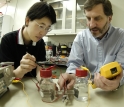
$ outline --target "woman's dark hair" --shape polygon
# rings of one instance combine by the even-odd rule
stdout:
[[[30,17],[28,18],[32,21],[36,19],[40,19],[44,17],[47,17],[51,20],[52,24],[56,23],[56,15],[54,10],[53,7],[45,2],[37,2],[31,6],[28,11],[26,15],[26,17]]]
[[[106,16],[110,16],[113,15],[112,6],[110,1],[108,0],[86,0],[86,2],[84,4],[84,12],[86,10],[90,10],[88,11],[92,10],[93,7],[99,4],[102,4],[104,12]]]

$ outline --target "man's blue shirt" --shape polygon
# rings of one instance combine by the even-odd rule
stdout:
[[[85,66],[89,69],[92,74],[96,72],[99,72],[99,70],[103,65],[108,63],[111,62],[116,61],[120,63],[124,71],[124,29],[114,27],[110,25],[108,32],[106,33],[104,37],[100,40],[96,38],[94,38],[89,29],[85,29],[78,33],[73,42],[73,43],[69,58],[67,65],[67,67],[68,67],[66,72],[69,73],[75,73],[75,69],[81,66],[81,65]]]

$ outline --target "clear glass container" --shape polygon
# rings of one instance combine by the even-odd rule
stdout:
[[[74,86],[75,95],[74,93],[74,95],[76,100],[81,101],[87,101],[88,99],[88,74],[87,70],[82,70],[81,68],[77,68],[76,71],[76,82]]]
[[[42,100],[42,101],[47,102],[53,102],[56,98],[56,85],[53,81],[51,77],[52,75],[52,70],[50,69],[41,69],[40,72],[41,79],[39,84],[40,88],[40,93]]]

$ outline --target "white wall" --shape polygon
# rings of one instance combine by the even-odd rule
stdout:
[[[7,14],[12,16],[14,20],[14,25],[13,30],[16,30],[23,26],[25,22],[25,16],[28,9],[32,4],[38,1],[41,1],[39,0],[11,0],[11,2],[1,8],[0,9],[1,12],[2,10],[3,14]],[[112,21],[112,25],[119,27],[124,28],[124,7],[123,9],[124,5],[124,0],[109,0],[112,2],[113,8],[113,13],[114,13]],[[61,43],[65,43],[73,41],[73,40],[75,36],[73,35],[71,36],[66,35],[62,36],[56,36],[52,37],[54,36],[47,38],[47,37],[43,39],[46,41],[50,40],[52,42],[58,44],[59,42]]]
[[[27,12],[30,7],[31,6],[36,2],[41,1],[39,0],[12,0],[9,2],[1,8],[0,7],[0,11],[4,14],[6,14],[12,16],[13,20],[14,18],[14,23],[13,30],[16,30],[21,28],[25,23],[25,17]],[[48,37],[44,37],[44,40],[47,41],[48,41]]]
[[[120,27],[124,29],[124,0],[110,0],[112,4],[113,8],[113,14],[112,25],[118,27]]]
[[[41,0],[11,0],[11,1],[6,4],[6,5],[1,8],[0,9],[1,12],[2,10],[3,14],[11,15],[13,17],[14,21],[14,26],[13,30],[17,30],[18,29],[25,24],[25,19],[26,13],[30,7],[30,6],[34,4],[36,2]]]

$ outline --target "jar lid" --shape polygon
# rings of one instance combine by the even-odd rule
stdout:
[[[53,76],[52,75],[52,70],[42,69],[40,71],[40,76],[46,78]]]
[[[77,68],[76,71],[76,76],[81,77],[86,77],[88,73],[87,70],[82,70],[84,69]]]

